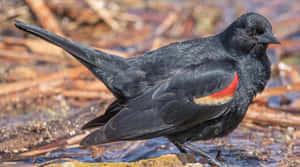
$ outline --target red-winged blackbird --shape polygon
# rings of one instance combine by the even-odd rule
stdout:
[[[169,45],[133,58],[124,58],[99,51],[70,41],[37,27],[18,21],[14,23],[20,29],[40,37],[64,49],[76,58],[107,86],[117,99],[107,108],[106,113],[84,125],[83,129],[92,128],[102,126],[102,128],[93,132],[80,143],[85,146],[124,140],[132,140],[147,139],[162,136],[166,137],[178,147],[180,151],[184,152],[188,149],[207,158],[209,162],[218,166],[224,165],[200,150],[192,146],[188,141],[205,140],[226,135],[235,129],[244,117],[248,107],[255,95],[263,90],[270,75],[270,63],[265,52],[270,43],[281,43],[273,36],[271,24],[265,17],[255,13],[247,13],[238,18],[223,32],[215,36],[174,43]]]

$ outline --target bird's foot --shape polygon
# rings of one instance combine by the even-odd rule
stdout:
[[[168,139],[176,146],[176,148],[182,153],[187,153],[187,152],[184,147],[183,144],[182,144],[175,140],[171,138]]]
[[[196,147],[191,144],[187,143],[183,144],[182,145],[182,146],[197,154],[203,156],[201,157],[205,157],[208,160],[209,164],[214,166],[221,167],[230,167],[229,165],[223,162],[221,162],[217,160],[201,150],[196,148]]]
[[[211,157],[206,157],[210,165],[220,167],[231,167],[229,165],[223,162],[221,162]]]

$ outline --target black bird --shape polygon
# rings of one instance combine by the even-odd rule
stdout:
[[[124,58],[99,51],[68,40],[39,28],[20,21],[15,22],[16,27],[50,42],[64,49],[76,58],[107,86],[117,99],[107,108],[105,114],[87,123],[82,129],[102,127],[89,135],[80,144],[86,146],[124,140],[138,140],[164,136],[174,143],[181,152],[186,152],[186,149],[206,157],[210,163],[219,166],[226,166],[205,153],[191,145],[188,141],[205,140],[226,135],[235,129],[242,120],[254,96],[263,90],[270,76],[270,63],[265,52],[270,43],[280,44],[279,40],[274,37],[271,25],[266,18],[256,13],[248,13],[241,16],[219,35],[174,43],[158,49],[133,58]]]

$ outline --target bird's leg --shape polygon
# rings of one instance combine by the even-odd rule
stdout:
[[[176,142],[173,142],[173,143],[176,147],[181,153],[187,153],[187,152],[181,145]]]
[[[219,150],[216,156],[216,160],[221,161],[222,161],[222,155],[220,154],[222,154],[221,151],[222,150]]]
[[[180,147],[182,147],[186,148],[195,153],[198,154],[203,157],[206,158],[211,165],[215,165],[219,167],[227,167],[229,166],[225,164],[216,160],[216,159],[212,157],[208,154],[197,148],[193,145],[189,143],[182,144],[178,143],[176,143],[180,145]]]
[[[172,138],[168,138],[170,142],[174,144],[178,150],[182,153],[187,153],[187,152],[184,148],[182,144],[181,144],[176,140]]]

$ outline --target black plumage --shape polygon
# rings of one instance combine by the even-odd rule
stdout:
[[[263,90],[270,75],[270,64],[266,55],[267,44],[280,42],[273,36],[271,25],[265,17],[255,13],[247,13],[240,17],[221,33],[215,36],[174,43],[169,45],[133,58],[122,58],[118,56],[109,54],[72,42],[42,29],[19,21],[14,22],[17,27],[42,38],[64,49],[76,58],[89,69],[105,84],[116,97],[116,101],[109,106],[105,114],[87,123],[82,129],[92,128],[102,126],[84,139],[80,144],[89,145],[101,144],[114,141],[146,139],[161,136],[168,137],[182,152],[186,148],[191,149],[190,145],[185,143],[189,141],[209,139],[226,135],[236,128],[243,118],[254,96]],[[202,97],[209,97],[213,94],[224,91],[230,85],[237,86],[233,89],[234,93],[228,98],[215,104],[215,101],[206,101],[202,103]],[[205,154],[193,149],[191,150],[207,157],[212,164],[223,165]],[[239,77],[237,83],[232,84],[235,77]]]

